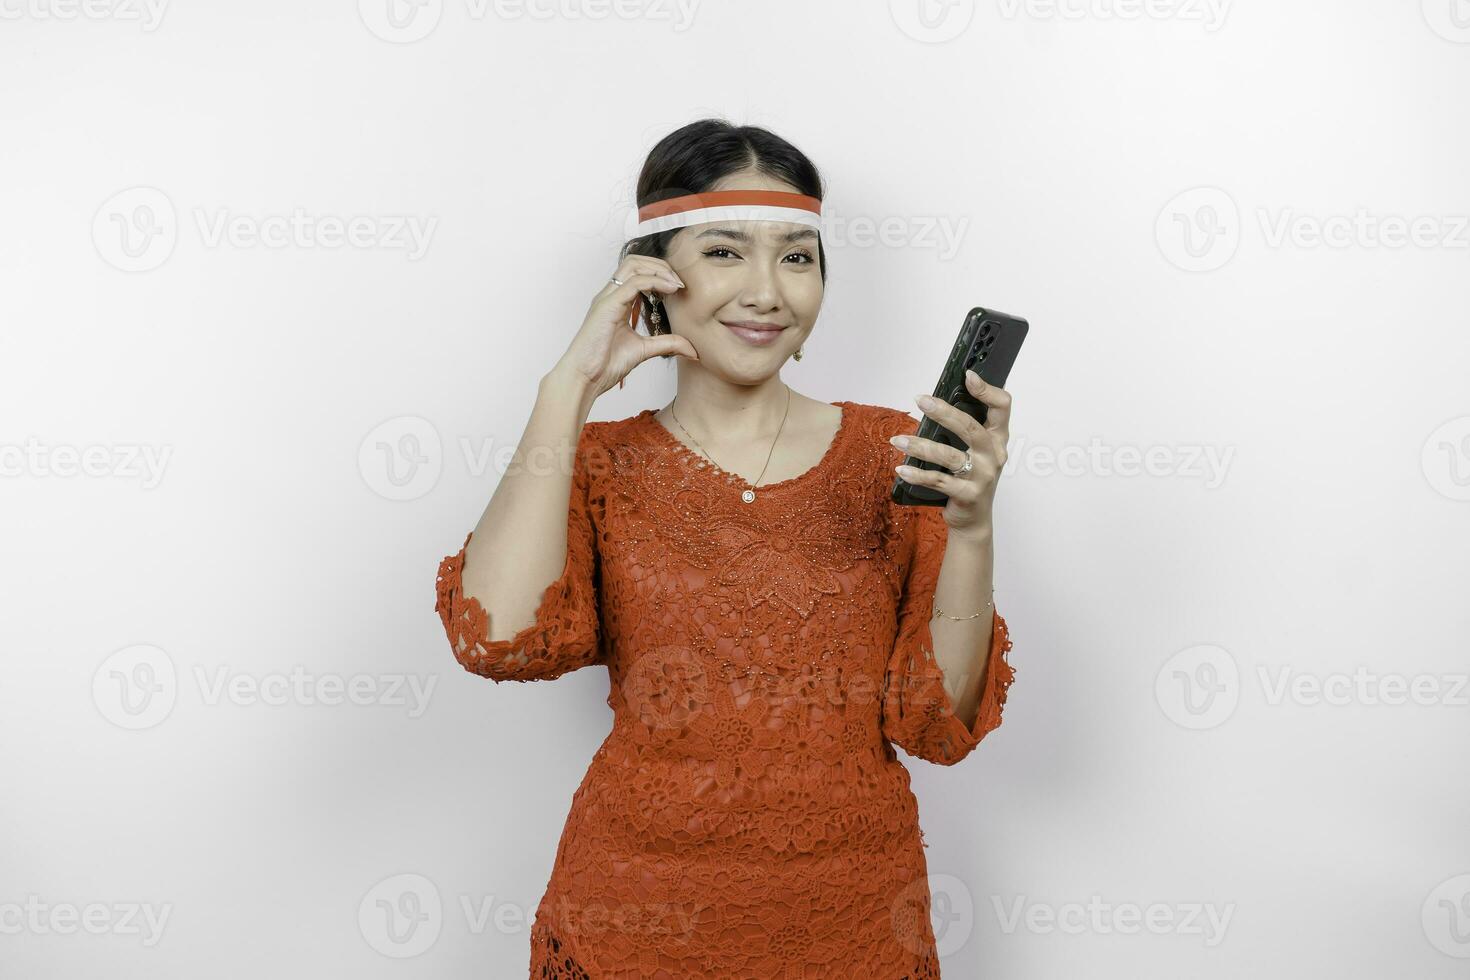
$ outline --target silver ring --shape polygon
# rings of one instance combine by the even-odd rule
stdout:
[[[954,476],[962,476],[972,470],[972,457],[971,452],[968,448],[965,452],[966,460],[963,466],[956,470],[951,471]]]
[[[617,286],[621,286],[624,282],[623,280],[620,280],[615,277],[610,277],[609,281]]]

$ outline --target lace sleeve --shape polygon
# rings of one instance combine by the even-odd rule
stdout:
[[[999,726],[1014,671],[1005,658],[1011,647],[1006,621],[995,610],[981,704],[973,727],[966,727],[955,714],[942,671],[934,657],[930,627],[934,596],[949,532],[939,507],[890,504],[899,531],[896,538],[901,562],[907,569],[898,611],[897,635],[883,684],[882,729],[886,738],[909,754],[940,765],[952,765],[967,756],[985,735]],[[912,433],[917,424],[910,424],[904,431]]]
[[[534,622],[506,640],[490,642],[488,614],[475,597],[464,597],[461,579],[467,545],[474,535],[470,532],[459,552],[442,560],[437,574],[435,608],[442,622],[456,659],[469,671],[496,681],[551,680],[565,673],[601,661],[599,608],[597,592],[598,552],[589,499],[588,453],[591,425],[583,427],[575,457],[568,513],[566,562],[559,578],[544,589]]]

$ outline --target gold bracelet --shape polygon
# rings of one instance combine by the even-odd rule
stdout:
[[[976,618],[983,614],[986,610],[993,607],[993,592],[992,599],[978,612],[970,616],[960,617],[949,616],[948,614],[944,614],[940,608],[935,604],[932,618],[937,618],[941,616],[952,621],[961,621]]]

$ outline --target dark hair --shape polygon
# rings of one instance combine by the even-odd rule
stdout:
[[[821,177],[813,162],[792,144],[762,127],[736,126],[723,119],[709,118],[692,122],[666,135],[650,151],[640,172],[636,190],[636,204],[638,208],[670,198],[709,191],[722,179],[735,173],[751,170],[786,182],[801,193],[821,200],[825,197]],[[666,259],[670,242],[680,229],[672,229],[628,241],[622,248],[619,260],[631,254]],[[660,325],[655,329],[648,318],[649,305],[645,297],[641,318],[651,336],[670,332],[666,311],[659,298]],[[819,235],[817,247],[820,272],[824,286],[828,275],[825,255]]]

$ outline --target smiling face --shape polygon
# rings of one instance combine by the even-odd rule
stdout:
[[[752,383],[773,375],[810,335],[816,321],[824,291],[815,228],[791,222],[749,221],[719,221],[682,228],[672,239],[666,259],[687,287],[663,298],[673,332],[689,339],[699,353],[700,364],[733,380]],[[765,190],[797,192],[790,184],[764,175],[747,173],[728,176],[709,190]],[[740,324],[779,329],[747,329]]]

